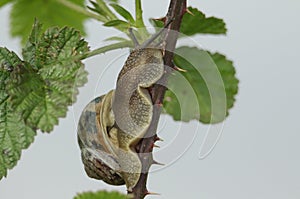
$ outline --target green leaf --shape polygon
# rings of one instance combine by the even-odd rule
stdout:
[[[227,31],[226,26],[223,20],[218,18],[212,17],[206,17],[202,12],[195,8],[189,7],[188,10],[194,14],[186,13],[184,14],[181,25],[180,30],[180,32],[187,36],[190,36],[196,34],[225,34]]]
[[[176,50],[176,54],[174,60],[176,66],[187,71],[185,72],[176,72],[168,78],[168,90],[166,93],[164,100],[164,108],[167,113],[173,116],[174,120],[178,121],[178,120],[187,122],[194,119],[199,120],[203,123],[217,123],[223,121],[228,114],[228,110],[233,106],[238,89],[238,81],[235,76],[235,70],[233,64],[230,60],[227,60],[225,56],[218,53],[212,53],[193,47],[181,47]]]
[[[53,26],[57,26],[61,27],[68,26],[73,27],[79,30],[84,34],[84,25],[83,23],[86,17],[82,14],[75,11],[61,4],[56,0],[49,0],[45,1],[37,0],[17,0],[13,5],[11,12],[11,29],[10,31],[13,36],[22,38],[22,43],[25,43],[31,30],[32,24],[35,18],[37,18],[44,23],[44,30],[48,28]],[[83,7],[84,5],[84,0],[74,0],[71,2]]]
[[[121,194],[117,192],[97,191],[99,192],[87,192],[79,194],[75,197],[73,198],[76,199],[129,199],[129,197],[125,195]]]
[[[83,54],[88,51],[87,43],[81,39],[80,33],[74,29],[66,27],[61,29],[57,28],[51,28],[41,35],[41,28],[40,24],[36,22],[28,42],[23,50],[23,54],[24,60],[23,64],[17,65],[11,73],[12,78],[9,82],[9,92],[13,106],[23,117],[27,125],[31,127],[40,129],[44,132],[49,132],[53,130],[54,125],[58,124],[58,118],[65,117],[67,110],[67,106],[72,104],[76,99],[78,92],[78,87],[82,86],[87,80],[87,74],[80,60]]]
[[[188,10],[192,13],[185,13],[182,20],[180,30],[181,34],[182,33],[181,37],[184,36],[189,36],[197,34],[226,34],[227,30],[226,25],[223,20],[218,18],[212,17],[206,17],[204,13],[195,8],[189,7]],[[155,27],[161,28],[165,25],[164,24],[161,20],[151,19],[150,20],[151,24]]]
[[[119,0],[107,0],[108,2],[119,3]]]
[[[58,118],[66,116],[67,106],[74,102],[78,91],[78,87],[83,85],[86,81],[86,73],[80,60],[83,54],[88,51],[87,43],[81,39],[79,32],[74,29],[66,27],[62,29],[55,28],[51,28],[42,34],[42,26],[36,21],[28,42],[23,51],[24,62],[15,53],[11,52],[5,48],[0,48],[0,150],[0,179],[7,174],[7,169],[12,169],[20,158],[21,150],[27,148],[33,141],[37,129],[48,132],[52,130],[54,125],[58,123]]]
[[[105,16],[107,19],[112,20],[117,19],[117,18],[110,9],[107,5],[107,3],[105,1],[101,0],[96,0],[97,2],[97,9],[100,11],[98,12],[102,14],[101,15]]]
[[[160,28],[164,27],[164,22],[163,21],[152,18],[149,19],[149,20],[152,25],[156,28]]]
[[[90,0],[90,4],[91,3],[93,7],[89,6],[87,6],[87,8],[94,12],[98,13],[99,15],[103,17],[102,21],[106,21],[110,19],[109,18],[103,10],[98,4],[98,3],[91,0]]]
[[[110,4],[110,6],[114,8],[115,11],[119,14],[126,20],[132,24],[135,24],[135,20],[134,19],[130,13],[130,12],[126,10],[126,9],[121,6],[117,4]]]
[[[130,25],[128,22],[121,20],[113,20],[109,21],[103,24],[104,26],[111,27],[117,27],[125,29],[127,29],[131,26]]]
[[[0,8],[5,5],[9,3],[11,3],[16,0],[1,0],[0,3]]]
[[[20,159],[22,150],[28,148],[33,141],[36,134],[34,130],[25,125],[24,121],[18,113],[12,108],[7,91],[7,83],[11,77],[10,76],[11,71],[14,70],[14,66],[23,64],[22,62],[15,53],[9,51],[5,48],[0,48],[0,180],[7,175],[7,170],[12,168],[16,165],[18,160]]]

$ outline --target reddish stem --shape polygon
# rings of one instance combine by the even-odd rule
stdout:
[[[164,40],[166,45],[165,47],[166,51],[165,52],[164,59],[165,69],[167,73],[160,80],[161,85],[156,84],[151,90],[152,98],[154,103],[153,118],[149,128],[145,136],[139,143],[137,147],[139,155],[141,161],[143,166],[141,175],[139,180],[137,184],[133,189],[132,194],[134,199],[143,199],[146,195],[150,194],[146,188],[148,173],[150,166],[155,163],[152,153],[153,147],[154,142],[157,141],[157,137],[156,132],[159,119],[161,112],[161,107],[166,89],[167,88],[162,85],[166,85],[167,79],[167,75],[171,68],[169,67],[174,68],[173,62],[174,52],[177,40],[181,22],[183,15],[186,11],[186,0],[171,0],[165,22],[172,20],[174,21],[167,27],[167,29]]]

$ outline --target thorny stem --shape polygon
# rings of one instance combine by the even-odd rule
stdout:
[[[134,199],[142,199],[149,193],[146,187],[147,180],[149,168],[153,163],[153,154],[152,156],[153,144],[157,138],[156,132],[159,119],[161,111],[161,107],[166,89],[166,87],[160,85],[166,85],[167,77],[168,72],[165,74],[160,81],[163,84],[159,85],[155,85],[151,90],[152,100],[154,102],[153,117],[152,121],[149,128],[146,133],[145,138],[141,139],[137,146],[140,159],[142,163],[142,172],[140,176],[139,180],[137,184],[133,189],[132,194]],[[164,59],[165,68],[166,72],[170,71],[170,67],[174,67],[173,62],[174,52],[177,40],[181,22],[183,15],[186,11],[186,0],[171,0],[170,3],[167,15],[166,14],[165,22],[172,20],[174,21],[168,26],[164,41],[166,42],[165,50],[166,48]]]

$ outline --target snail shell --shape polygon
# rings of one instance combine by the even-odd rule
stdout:
[[[109,114],[104,114],[105,111],[111,107],[111,97],[114,91],[110,91],[107,95],[103,95],[92,100],[84,109],[79,120],[78,129],[78,141],[81,151],[82,160],[86,172],[89,177],[101,180],[109,184],[116,185],[121,185],[126,183],[120,173],[116,171],[120,170],[120,166],[117,160],[117,156],[115,155],[113,147],[117,147],[117,140],[109,135],[106,129],[104,129],[109,127],[102,124],[109,124],[112,119]],[[102,122],[105,120],[106,122]]]
[[[164,72],[163,57],[161,49],[146,48],[141,49],[136,49],[131,52],[119,74],[117,82],[116,89],[111,91],[107,94],[97,98],[90,102],[83,111],[79,121],[78,130],[78,140],[81,151],[82,159],[86,172],[89,177],[99,179],[114,185],[120,185],[125,183],[129,192],[137,184],[142,170],[142,165],[137,152],[134,147],[145,134],[151,123],[153,112],[153,105],[149,91],[149,88],[161,78]]]

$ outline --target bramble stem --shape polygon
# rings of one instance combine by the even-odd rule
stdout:
[[[138,152],[140,159],[142,163],[142,172],[139,180],[137,184],[133,189],[132,194],[134,199],[142,199],[149,193],[146,187],[149,168],[153,163],[153,157],[152,153],[153,147],[152,147],[157,138],[156,132],[159,119],[161,112],[161,107],[166,89],[167,88],[161,85],[166,85],[167,78],[167,74],[162,77],[163,78],[159,81],[163,83],[160,85],[155,85],[152,89],[151,92],[152,101],[154,102],[153,117],[149,128],[146,134],[142,140],[138,144]],[[167,28],[164,40],[166,44],[165,49],[164,62],[166,71],[169,71],[171,66],[173,69],[173,62],[174,52],[177,40],[181,22],[183,16],[186,11],[186,0],[171,0],[170,3],[168,12],[166,16],[165,22],[173,20],[171,24]]]

